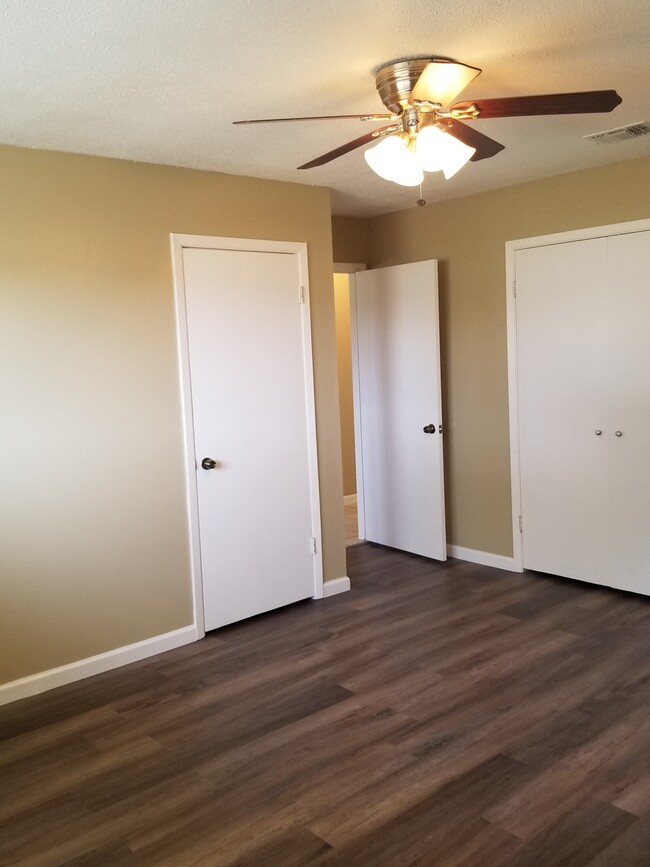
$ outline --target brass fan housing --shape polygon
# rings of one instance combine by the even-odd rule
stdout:
[[[390,112],[396,115],[400,115],[408,101],[412,91],[425,68],[434,58],[427,56],[423,57],[406,58],[391,61],[378,67],[375,72],[375,81],[377,90],[383,103]]]

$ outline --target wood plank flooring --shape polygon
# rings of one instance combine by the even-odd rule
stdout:
[[[346,547],[358,544],[360,540],[358,536],[358,510],[356,504],[348,503],[344,503],[344,515],[345,541]]]
[[[143,867],[222,867],[307,867],[311,865],[477,867],[647,867],[650,861],[650,605],[647,599],[546,576],[520,575],[452,560],[442,564],[365,543],[347,550],[353,591],[321,602],[308,601],[213,633],[202,642],[0,709],[0,864],[39,867]]]

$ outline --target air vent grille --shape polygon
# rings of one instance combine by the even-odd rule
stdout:
[[[650,123],[644,121],[591,134],[583,137],[586,140],[590,140],[599,143],[618,143],[635,139],[650,133]]]

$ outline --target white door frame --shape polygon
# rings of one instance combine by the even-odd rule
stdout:
[[[356,304],[356,291],[355,272],[366,271],[367,265],[359,263],[334,263],[334,273],[347,274],[349,281],[351,353],[351,362],[353,406],[354,439],[355,455],[357,511],[357,536],[359,540],[365,540],[365,504],[363,492],[363,453],[361,433],[358,351]]]
[[[511,485],[513,549],[514,570],[523,572],[523,541],[520,526],[520,518],[522,514],[521,495],[521,476],[519,438],[519,408],[517,371],[516,296],[516,251],[525,249],[646,231],[650,230],[650,219],[640,220],[563,232],[506,242],[506,300],[509,414]]]
[[[315,402],[307,248],[307,243],[192,235],[171,233],[171,243],[176,312],[177,344],[179,358],[186,478],[186,502],[189,527],[194,620],[198,638],[205,636],[202,572],[201,568],[198,496],[191,389],[184,272],[183,267],[183,250],[189,248],[293,254],[297,257],[299,272],[300,287],[296,287],[298,304],[298,289],[302,289],[303,354],[305,370],[305,392],[307,415],[311,518],[316,547],[314,558],[314,598],[323,598],[323,571],[321,518],[317,448]]]

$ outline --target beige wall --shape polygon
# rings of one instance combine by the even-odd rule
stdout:
[[[349,274],[334,274],[334,290],[337,346],[340,420],[344,495],[351,495],[356,493],[354,422],[350,313]]]
[[[326,579],[345,575],[345,565],[329,197],[324,189],[121,161],[3,147],[0,151],[0,238],[0,402],[3,418],[3,463],[0,468],[1,514],[0,684],[182,627],[192,621],[181,424],[169,232],[307,241],[309,255],[325,569]]]
[[[366,264],[368,255],[368,221],[362,218],[340,217],[332,217],[332,225],[333,257],[335,263],[358,264]]]
[[[650,217],[650,157],[569,174],[421,208],[414,208],[368,220],[368,266],[377,267],[435,258],[439,261],[444,416],[445,420],[445,459],[448,541],[456,545],[506,555],[512,554],[508,426],[504,242],[509,240]],[[468,170],[480,171],[479,165]]]

